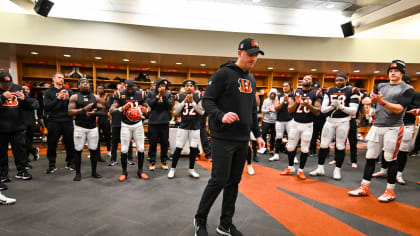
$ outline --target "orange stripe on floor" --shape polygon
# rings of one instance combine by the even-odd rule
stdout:
[[[278,170],[255,164],[253,164],[256,174],[250,177],[245,170],[239,187],[239,191],[291,231],[292,233],[300,235],[337,235],[338,232],[342,235],[363,235],[362,233],[331,216],[288,194],[276,189],[279,187],[289,191],[319,202],[378,223],[402,232],[413,235],[420,235],[420,228],[417,223],[420,218],[420,208],[419,208],[396,202],[386,204],[378,202],[377,197],[373,196],[367,197],[349,197],[348,194],[349,189],[318,181],[312,179],[300,180],[295,176],[280,176]],[[211,163],[202,161],[196,163],[198,163],[209,171],[211,168]]]

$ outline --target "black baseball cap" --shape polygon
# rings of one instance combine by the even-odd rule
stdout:
[[[1,72],[0,75],[0,82],[1,82],[3,86],[12,86],[13,84],[12,78],[10,74],[7,72]]]
[[[259,43],[255,40],[251,38],[247,38],[243,40],[242,40],[239,45],[238,50],[242,51],[246,51],[248,55],[250,55],[258,52],[259,53],[263,55],[264,55],[264,53],[259,47]]]
[[[135,87],[136,86],[134,81],[131,79],[127,79],[125,82],[127,88],[130,87]]]
[[[186,84],[192,84],[194,87],[196,84],[197,83],[193,80],[189,79],[183,81],[183,86],[186,86]]]

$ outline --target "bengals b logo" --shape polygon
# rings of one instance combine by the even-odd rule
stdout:
[[[14,107],[18,106],[18,101],[16,96],[15,95],[11,95],[11,97],[10,98],[5,100],[3,104],[3,106],[10,107]]]
[[[252,93],[252,89],[251,82],[247,79],[240,78],[239,80],[238,78],[239,87],[239,91],[243,93]]]

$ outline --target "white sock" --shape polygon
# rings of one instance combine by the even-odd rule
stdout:
[[[335,169],[341,170],[341,168],[336,166]]]
[[[370,181],[363,179],[361,183],[366,185],[370,185]]]
[[[289,169],[293,169],[295,167],[291,166],[288,166]]]
[[[387,169],[381,168],[380,171],[382,173],[387,173]]]
[[[324,165],[318,165],[318,169],[323,169]]]
[[[394,190],[395,188],[395,184],[391,184],[387,183],[386,188],[389,189]]]
[[[398,171],[397,173],[397,177],[403,178],[402,177],[402,172]]]
[[[299,168],[298,171],[299,172],[303,172],[303,169]]]

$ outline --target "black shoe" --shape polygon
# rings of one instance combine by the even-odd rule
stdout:
[[[111,162],[107,163],[107,166],[114,166],[118,165],[118,162],[114,161],[109,161]]]
[[[194,218],[194,225],[195,231],[194,229],[195,235],[196,236],[208,236],[208,234],[207,229],[205,224],[197,224],[196,220]]]
[[[26,164],[25,169],[28,170],[33,168],[31,164],[27,163]]]
[[[0,176],[0,182],[2,183],[11,182],[11,179],[9,175],[7,174]]]
[[[33,154],[34,160],[35,161],[39,160],[39,148],[37,147],[38,148],[34,148],[33,151],[32,156]]]
[[[128,164],[131,165],[135,165],[136,163],[134,161],[130,160],[128,160]]]
[[[9,189],[8,188],[6,184],[2,183],[0,183],[0,191],[5,190]]]
[[[232,223],[229,227],[224,227],[221,225],[218,226],[216,230],[220,235],[233,236],[243,236],[243,234],[239,231],[236,228]]]
[[[32,179],[32,175],[25,171],[21,171],[17,173],[15,177],[17,179],[28,180]]]
[[[257,155],[256,154],[253,158],[254,162],[259,162],[259,159]]]
[[[52,174],[56,172],[57,170],[58,169],[54,166],[49,167],[46,171],[46,174]]]
[[[64,168],[67,169],[70,171],[74,171],[75,169],[75,165],[70,163],[67,163],[67,166]]]
[[[81,174],[80,173],[76,173],[76,174],[73,180],[76,181],[81,181]]]
[[[96,173],[92,173],[92,177],[95,178],[100,179],[98,178],[102,178],[102,176],[100,174]]]
[[[99,155],[98,162],[105,162],[105,160],[100,156]]]

